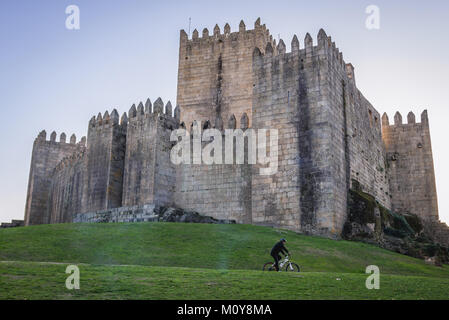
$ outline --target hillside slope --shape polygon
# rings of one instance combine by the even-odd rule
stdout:
[[[0,230],[0,299],[235,299],[448,299],[449,285],[449,266],[439,267],[426,265],[423,261],[362,243],[332,240],[301,235],[271,228],[246,225],[181,224],[175,223],[136,223],[132,224],[72,224],[46,225]],[[263,264],[271,259],[269,255],[270,247],[282,237],[288,238],[287,246],[293,255],[293,259],[302,266],[302,273],[272,272],[260,272]],[[367,290],[365,268],[373,264],[380,267],[380,290]],[[80,271],[80,290],[68,290],[65,285],[68,275],[65,271],[69,264],[76,264]]]
[[[46,225],[0,230],[0,261],[24,261],[47,262],[81,263],[101,265],[131,265],[220,269],[236,270],[241,269],[260,270],[263,264],[271,259],[269,252],[273,244],[284,236],[287,240],[287,246],[292,254],[293,260],[302,266],[303,272],[321,272],[364,273],[367,265],[378,265],[382,274],[441,277],[449,278],[449,266],[437,267],[427,265],[421,260],[391,252],[368,244],[346,241],[337,241],[316,237],[300,235],[293,232],[249,225],[228,225],[165,223],[125,223],[121,224],[68,224]]]

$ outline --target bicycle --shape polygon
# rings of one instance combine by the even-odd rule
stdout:
[[[295,272],[300,272],[300,266],[297,264],[291,261],[289,256],[287,255],[283,260],[279,262],[279,270],[280,272],[285,265],[285,271],[288,272],[288,271]],[[271,262],[266,262],[263,267],[263,271],[275,271],[275,263]]]

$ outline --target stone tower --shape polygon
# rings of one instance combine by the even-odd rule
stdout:
[[[382,118],[382,134],[386,149],[390,176],[390,187],[392,198],[392,210],[399,213],[413,213],[425,220],[438,221],[438,207],[434,168],[427,110],[421,113],[421,123],[416,123],[415,116],[411,111],[407,117],[407,123],[403,123],[401,114],[397,112],[394,118],[394,124],[390,125],[388,117],[385,113]]]
[[[197,30],[193,31],[192,38],[188,39],[186,32],[181,29],[180,38],[179,61],[177,96],[177,103],[182,109],[181,121],[189,128],[194,120],[205,122],[207,119],[213,124],[216,118],[221,118],[223,122],[227,123],[230,117],[234,114],[236,119],[240,119],[244,113],[248,114],[250,127],[252,120],[251,112],[253,83],[252,72],[252,54],[255,47],[265,48],[266,44],[274,42],[265,25],[260,25],[260,19],[256,20],[253,30],[246,30],[245,24],[241,20],[238,32],[231,32],[230,24],[225,25],[223,34],[217,24],[210,36],[208,29],[204,29],[200,38]],[[236,127],[240,127],[239,122]]]
[[[59,143],[56,140],[56,132],[51,132],[50,141],[46,140],[46,132],[42,131],[35,140],[33,146],[29,178],[25,212],[25,225],[32,225],[50,223],[50,219],[49,208],[47,207],[49,194],[51,186],[52,173],[54,169],[62,159],[70,155],[75,151],[77,147],[73,140],[66,144],[66,135],[62,132]]]
[[[90,120],[88,130],[86,157],[86,169],[83,202],[82,204],[83,212],[102,210],[112,208],[120,207],[122,203],[122,189],[126,138],[127,122],[122,120],[119,124],[119,116],[115,108],[110,115],[107,110],[102,117],[100,112],[97,117]]]
[[[253,125],[258,128],[276,128],[279,132],[279,171],[274,175],[266,177],[254,175],[252,181],[253,221],[262,224],[272,224],[287,227],[307,233],[338,237],[346,216],[346,194],[348,186],[344,132],[345,126],[341,82],[337,80],[341,76],[342,81],[348,81],[343,62],[332,47],[324,31],[320,31],[317,45],[313,45],[313,38],[308,33],[304,40],[304,48],[300,49],[299,41],[295,35],[292,41],[292,52],[286,52],[286,47],[282,39],[275,49],[269,43],[264,49],[264,54],[257,48],[254,52],[254,73],[255,81],[253,103]]]
[[[178,119],[172,116],[172,107],[170,101],[166,104],[164,113],[164,107],[161,97],[155,101],[152,111],[152,106],[149,98],[144,106],[141,102],[137,108],[133,105],[129,111],[128,115],[129,117],[127,131],[125,165],[124,169],[123,188],[123,195],[122,206],[130,206],[146,204],[155,204],[165,206],[173,206],[174,202],[173,198],[175,193],[175,167],[170,160],[170,151],[171,147],[170,136],[171,132],[178,127]],[[175,115],[178,115],[178,111],[176,110]]]

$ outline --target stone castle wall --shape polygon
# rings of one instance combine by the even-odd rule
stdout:
[[[345,185],[351,189],[355,188],[352,183],[357,182],[357,187],[374,196],[377,201],[387,208],[391,207],[390,201],[389,186],[387,178],[385,150],[382,140],[380,114],[361,93],[356,86],[354,68],[350,63],[345,63],[342,54],[329,37],[326,38],[324,33],[318,40],[328,53],[329,69],[329,76],[327,80],[329,87],[329,102],[334,105],[333,112],[333,119],[334,131],[340,139],[339,144],[334,146],[334,150],[339,150],[340,154],[344,151],[344,161],[342,165],[346,166],[344,174],[346,181]],[[338,134],[340,131],[343,135]]]
[[[62,132],[59,143],[56,140],[56,134],[54,131],[50,137],[50,141],[46,140],[46,132],[43,130],[35,140],[33,146],[29,178],[24,220],[26,225],[45,224],[50,222],[50,218],[48,206],[48,199],[50,195],[50,191],[52,180],[52,173],[54,169],[62,159],[71,155],[77,150],[76,137],[72,136],[70,143],[66,143],[66,135]],[[85,143],[83,139],[81,143]]]
[[[355,85],[354,73],[343,61],[341,53],[323,32],[319,37],[317,46],[313,46],[313,39],[307,35],[304,49],[300,50],[297,38],[292,41],[292,53],[287,53],[283,42],[273,49],[272,42],[263,47],[264,62],[253,61],[253,96],[251,117],[253,128],[276,128],[280,130],[280,171],[272,177],[252,175],[251,206],[253,223],[283,226],[312,233],[337,234],[341,231],[346,215],[346,192],[352,179],[356,180],[385,206],[390,208],[388,183],[385,178],[385,156],[381,138],[379,114],[359,92]],[[219,190],[223,183],[215,178],[214,168],[197,166],[195,173],[190,169],[178,179],[197,192],[185,192],[180,204],[197,207],[209,214],[209,208],[214,206],[213,190]],[[201,118],[206,112],[200,106],[195,106],[195,116]],[[208,108],[209,116],[205,118],[213,122],[213,105]],[[210,77],[221,77],[220,73],[209,68]],[[185,106],[181,104],[184,119],[189,123],[193,119],[184,116]],[[373,147],[378,153],[363,153]]]
[[[386,158],[386,153],[382,137],[381,124],[380,115],[363,95],[357,89],[346,94],[346,100],[349,101],[348,106],[349,119],[347,136],[350,154],[350,168],[351,188],[356,189],[352,184],[357,180],[358,186],[365,192],[373,195],[378,202],[386,208],[391,209],[391,196],[388,178],[388,166]]]
[[[49,223],[68,223],[73,221],[74,215],[83,211],[82,204],[85,181],[86,167],[86,160],[85,145],[82,144],[72,155],[63,159],[53,171],[52,176],[48,201],[48,215],[50,219]]]
[[[251,208],[251,181],[252,177],[251,166],[247,162],[248,152],[247,140],[243,136],[243,130],[241,139],[246,143],[242,148],[245,160],[244,164],[236,164],[236,154],[237,148],[235,142],[233,150],[233,164],[225,164],[225,141],[226,137],[223,133],[220,138],[222,142],[222,164],[213,164],[209,165],[199,164],[195,164],[194,159],[198,154],[192,152],[190,159],[190,164],[180,164],[177,169],[175,203],[177,207],[183,208],[189,210],[195,210],[201,214],[213,217],[219,219],[229,219],[237,221],[239,223],[252,223]],[[226,127],[235,129],[235,123],[228,123]],[[204,148],[208,142],[202,142],[201,148]],[[236,143],[238,138],[234,138]]]
[[[217,25],[211,37],[204,29],[201,39],[195,30],[191,39],[181,30],[178,82],[178,105],[173,112],[170,101],[165,107],[160,97],[152,106],[150,101],[132,107],[120,120],[116,110],[92,118],[89,124],[86,150],[72,143],[55,142],[55,133],[49,142],[40,135],[34,144],[25,218],[25,224],[70,222],[77,213],[108,211],[115,208],[151,205],[182,208],[220,219],[232,219],[240,222],[283,227],[306,233],[338,238],[347,218],[349,189],[357,189],[371,195],[385,208],[410,212],[438,222],[435,181],[427,117],[418,125],[410,115],[409,124],[403,126],[397,117],[396,125],[390,126],[387,118],[380,119],[380,115],[357,88],[353,66],[344,62],[342,54],[324,31],[320,29],[316,45],[308,33],[302,49],[295,35],[288,53],[282,39],[277,46],[264,25],[258,19],[253,30],[247,30],[242,22],[238,32],[231,33],[228,24],[222,35]],[[175,142],[169,141],[172,129],[187,128],[190,132],[197,123],[203,129],[241,128],[243,133],[248,133],[247,129],[278,129],[278,169],[273,175],[261,175],[259,170],[265,165],[247,163],[248,144],[244,146],[246,163],[242,164],[173,164],[170,159],[170,151]],[[210,142],[202,141],[202,148]]]
[[[123,196],[122,206],[128,206],[141,205],[151,203],[164,206],[170,206],[174,204],[175,183],[176,175],[175,168],[169,159],[171,146],[170,137],[171,132],[178,127],[179,119],[172,117],[172,107],[170,102],[167,103],[165,113],[163,111],[164,106],[160,97],[154,104],[154,111],[152,111],[152,106],[149,100],[146,102],[145,109],[141,102],[136,110],[134,105],[129,112],[129,120],[127,130],[125,165],[124,171]]]
[[[254,167],[252,185],[252,197],[253,223],[257,224],[282,226],[298,230],[300,226],[300,199],[301,193],[299,164],[300,160],[299,130],[300,112],[297,108],[300,98],[298,92],[306,87],[299,88],[298,76],[300,67],[298,54],[285,56],[282,51],[284,47],[283,42],[279,42],[281,53],[277,54],[278,48],[273,48],[271,44],[262,47],[263,55],[259,48],[254,50],[253,72],[254,76],[253,101],[253,126],[257,128],[278,129],[278,151],[279,159],[277,172],[273,175],[260,175],[259,170],[263,165],[259,164]]]
[[[100,112],[97,117],[93,117],[89,123],[86,156],[86,170],[82,211],[102,210],[121,206],[122,202],[122,189],[123,177],[124,155],[126,139],[126,122],[119,123],[119,115],[114,109],[110,116],[107,110],[102,117]]]
[[[318,36],[318,43],[314,47],[312,38],[307,34],[304,43],[304,49],[300,49],[299,42],[295,35],[291,45],[292,52],[285,53],[285,45],[282,41],[274,51],[269,44],[262,55],[259,49],[255,51],[254,64],[255,79],[253,107],[253,123],[256,128],[279,128],[279,141],[280,171],[272,177],[261,177],[253,176],[253,220],[262,223],[276,224],[315,234],[340,235],[346,217],[347,207],[347,191],[351,186],[351,181],[356,180],[368,193],[372,194],[386,207],[390,207],[389,191],[385,165],[385,152],[382,141],[379,114],[360,93],[356,87],[352,65],[345,63],[341,54],[327,35],[321,30]]]
[[[385,113],[382,119],[383,125],[382,129],[383,139],[385,143],[387,155],[390,184],[392,199],[392,210],[399,213],[404,213],[411,212],[426,220],[438,221],[438,207],[432,151],[427,110],[421,114],[421,123],[416,122],[415,115],[411,112],[408,114],[407,123],[403,123],[401,114],[397,112],[394,118],[394,124],[390,125],[388,117]]]

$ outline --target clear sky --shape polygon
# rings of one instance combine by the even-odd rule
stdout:
[[[448,133],[449,73],[447,30],[449,30],[449,1],[333,1],[241,1],[225,0],[219,1],[69,0],[1,0],[0,5],[0,103],[2,118],[0,129],[0,222],[23,218],[32,145],[35,137],[44,128],[48,136],[54,129],[58,134],[66,132],[68,139],[73,132],[79,138],[87,133],[87,125],[90,118],[100,112],[117,108],[120,113],[128,110],[131,105],[149,97],[153,101],[158,97],[175,102],[176,93],[179,29],[188,30],[190,16],[192,28],[201,31],[206,26],[211,33],[216,22],[222,29],[227,21],[234,32],[242,18],[250,29],[259,16],[275,37],[284,39],[289,52],[292,35],[297,34],[301,42],[308,31],[315,40],[319,29],[323,27],[343,53],[345,61],[354,64],[357,86],[380,113],[387,112],[392,121],[395,111],[400,111],[405,119],[408,112],[413,111],[419,120],[421,111],[428,109],[433,148],[441,220],[449,223],[449,170],[445,163],[449,163]],[[69,30],[65,28],[66,7],[73,4],[80,7],[80,30]],[[380,10],[380,30],[369,30],[364,26],[367,15],[364,11],[368,5],[377,5]]]

